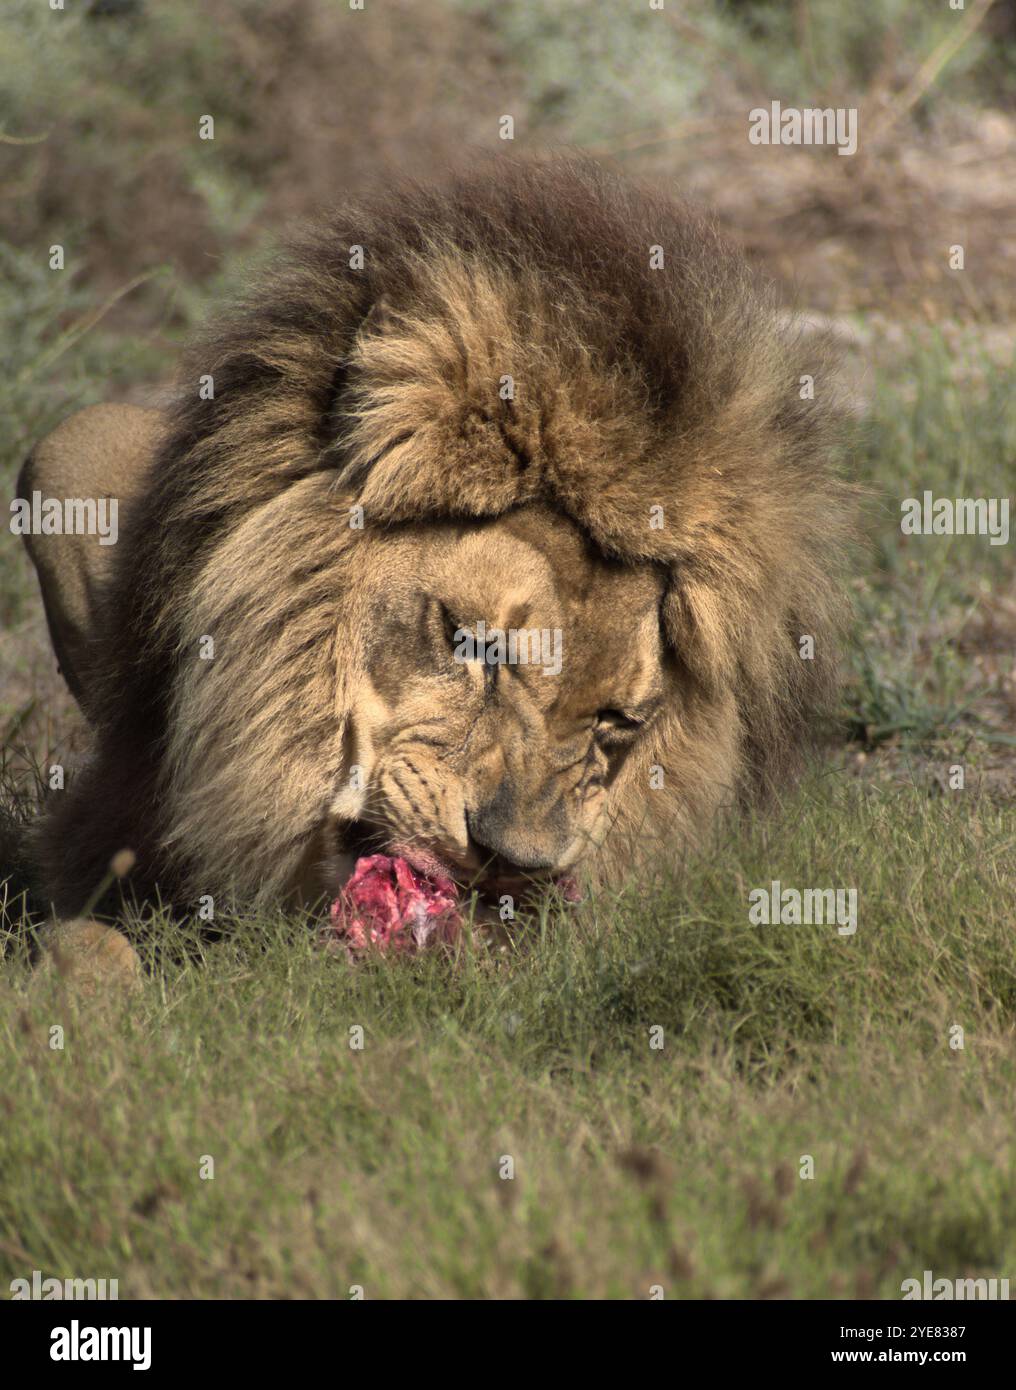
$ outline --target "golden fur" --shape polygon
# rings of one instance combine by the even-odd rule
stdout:
[[[356,855],[371,846],[414,845],[468,876],[496,855],[500,876],[588,867],[615,879],[630,868],[632,840],[678,848],[725,802],[770,786],[792,759],[813,711],[831,691],[851,493],[834,474],[838,422],[831,365],[821,345],[780,328],[772,297],[712,230],[684,209],[580,162],[499,162],[433,190],[409,186],[324,222],[189,356],[161,443],[146,466],[99,613],[86,707],[96,727],[96,756],[48,814],[37,839],[45,890],[61,912],[76,913],[119,848],[136,851],[135,887],[189,907],[200,896],[310,900],[332,894]],[[562,671],[453,661],[448,649],[448,621],[561,631]],[[214,377],[214,400],[197,398],[201,375]],[[802,659],[800,638],[814,638],[815,659]],[[801,395],[803,375],[815,377],[815,399]],[[663,248],[664,268],[650,269],[651,247]]]

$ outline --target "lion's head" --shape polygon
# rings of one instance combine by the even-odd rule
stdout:
[[[186,901],[205,893],[327,900],[362,853],[394,850],[495,890],[588,867],[616,877],[630,867],[634,843],[679,846],[721,805],[770,782],[793,751],[833,672],[838,563],[848,526],[849,497],[831,466],[837,412],[824,350],[782,330],[771,299],[713,230],[670,202],[635,190],[587,164],[503,162],[437,191],[410,187],[341,214],[308,235],[271,282],[190,355],[181,394],[129,521],[105,615],[96,760],[49,829],[53,871],[66,909],[124,843],[139,850],[138,884]]]

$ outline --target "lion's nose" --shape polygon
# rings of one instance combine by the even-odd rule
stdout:
[[[537,840],[519,834],[516,828],[506,825],[495,798],[489,807],[466,813],[466,824],[471,842],[482,858],[489,859],[492,855],[500,860],[506,871],[517,870],[528,872],[553,869],[557,865],[558,853]]]

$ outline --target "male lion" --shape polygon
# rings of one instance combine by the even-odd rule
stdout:
[[[337,215],[301,238],[276,270],[188,356],[175,404],[162,412],[104,405],[77,414],[39,446],[23,472],[19,495],[118,497],[120,544],[103,549],[91,536],[31,536],[55,649],[68,682],[95,730],[94,754],[67,791],[54,795],[35,837],[42,889],[60,915],[79,913],[118,850],[134,850],[133,888],[191,910],[200,897],[323,904],[336,898],[361,855],[378,850],[494,898],[579,871],[615,881],[632,867],[634,848],[686,844],[721,805],[772,784],[799,745],[811,711],[830,691],[850,491],[836,479],[834,389],[824,348],[783,328],[772,298],[713,229],[681,207],[580,161],[498,161],[435,189],[408,184]]]

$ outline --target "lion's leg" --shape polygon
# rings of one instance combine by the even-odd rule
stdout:
[[[98,405],[81,410],[63,422],[37,445],[20,472],[17,496],[27,505],[34,526],[23,535],[37,572],[53,648],[63,676],[85,714],[89,713],[89,679],[96,627],[107,590],[115,549],[155,448],[164,418],[160,411],[127,405]],[[82,521],[92,528],[92,533],[82,532]]]
[[[28,507],[32,525],[23,535],[37,572],[53,648],[63,676],[83,711],[88,715],[97,630],[108,593],[114,555],[158,441],[164,418],[160,411],[125,405],[100,405],[81,410],[63,422],[37,445],[21,470],[17,495]],[[136,983],[140,976],[140,961],[124,935],[91,919],[72,918],[56,922],[43,933],[41,966],[57,968],[79,996],[88,997],[108,988]],[[45,858],[51,871],[73,857],[59,833],[59,822],[51,828]],[[95,885],[87,880],[57,905],[74,913]],[[90,876],[101,878],[105,863]]]

